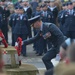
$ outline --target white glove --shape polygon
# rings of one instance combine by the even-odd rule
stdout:
[[[18,46],[18,44],[19,43],[15,42],[15,46]]]
[[[24,44],[22,40],[22,46]]]
[[[2,41],[2,38],[0,36],[0,41]]]

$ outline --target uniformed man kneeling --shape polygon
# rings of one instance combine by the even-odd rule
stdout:
[[[30,19],[27,20],[32,24],[32,26],[35,28],[39,28],[40,30],[34,37],[27,40],[24,40],[23,43],[24,44],[26,45],[32,43],[36,41],[41,37],[45,38],[44,39],[49,41],[52,42],[53,46],[49,51],[48,49],[48,51],[45,56],[44,55],[42,59],[47,69],[47,70],[53,68],[53,64],[51,63],[51,59],[55,58],[56,56],[57,53],[58,55],[60,45],[64,42],[64,37],[62,33],[56,25],[52,23],[43,23],[41,20],[39,15],[34,17]]]

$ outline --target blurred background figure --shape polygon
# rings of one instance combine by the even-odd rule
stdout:
[[[64,27],[61,21],[61,15],[63,15],[66,10],[67,12],[67,3],[63,3],[62,6],[62,10],[59,11],[57,19],[59,24],[59,27],[62,32],[63,34],[64,32]]]
[[[50,0],[50,4],[49,7],[48,7],[53,14],[54,18],[54,22],[56,25],[56,21],[58,13],[58,9],[56,5],[55,4],[55,0]]]
[[[75,75],[75,66],[74,68],[75,64],[70,64],[69,67],[65,66],[67,67],[64,72],[63,72],[59,75]]]
[[[14,33],[14,28],[16,24],[16,16],[19,15],[19,10],[17,6],[16,6],[14,10],[14,13],[11,14],[9,18],[9,26],[11,27],[12,35],[12,46],[15,46]]]
[[[32,11],[33,13],[31,6],[32,5],[30,5],[28,0],[22,0],[22,3],[21,3],[23,6],[24,12],[27,16],[29,20],[32,16]],[[29,25],[28,30],[29,31],[28,36],[29,38],[32,37],[31,26],[30,28],[30,23],[28,23],[28,27]]]
[[[75,63],[70,63],[68,64],[60,62],[54,69],[54,75],[75,75],[75,66],[74,68],[75,64]]]
[[[64,32],[62,33],[69,38],[74,39],[75,37],[75,27],[74,29],[75,25],[75,22],[74,24],[75,20],[75,12],[73,8],[73,3],[71,2],[67,2],[67,9],[68,7],[67,11],[64,12],[61,16],[61,20],[63,27],[64,31],[63,29]]]
[[[2,2],[1,0],[1,9],[0,13],[2,16],[2,28],[1,29],[4,35],[7,42],[8,42],[8,18],[10,15],[10,9],[9,11],[7,4],[6,6],[5,1]]]
[[[75,38],[74,40],[70,47],[68,48],[67,53],[67,57],[69,61],[69,63],[75,63]]]
[[[32,7],[33,12],[35,12],[38,5],[38,0],[32,0],[32,2],[30,3]]]
[[[73,42],[73,40],[69,38],[68,39],[67,38],[63,44],[62,42],[62,45],[60,47],[60,52],[59,53],[61,57],[61,61],[64,61],[66,59],[67,55],[68,48]]]
[[[13,31],[14,35],[14,40],[16,43],[17,38],[20,37],[24,40],[27,39],[28,33],[28,18],[26,14],[25,15],[24,10],[22,6],[19,6],[18,8],[18,12],[19,12],[17,16],[14,17],[17,17],[13,19],[16,20],[15,26]],[[22,55],[25,56],[26,56],[26,46],[24,44],[22,47]]]

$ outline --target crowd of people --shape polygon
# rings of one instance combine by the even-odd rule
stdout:
[[[70,64],[71,66],[70,62],[74,62],[75,58],[74,59],[75,42],[75,21],[75,0],[44,0],[40,2],[38,0],[34,0],[30,2],[27,0],[19,0],[18,2],[14,4],[10,1],[0,1],[0,28],[2,31],[4,35],[7,42],[8,42],[8,31],[10,26],[12,30],[12,46],[15,46],[15,43],[18,37],[21,37],[23,41],[22,50],[21,55],[26,57],[27,56],[26,49],[26,45],[32,43],[35,45],[33,46],[37,56],[42,56],[44,52],[44,54],[45,54],[42,59],[45,65],[48,72],[46,72],[46,75],[53,75],[54,72],[57,75],[67,75],[69,70],[68,68],[68,71],[66,67],[66,72],[65,70],[59,72],[60,68],[62,69],[60,70],[64,69],[65,65],[68,66],[65,64]],[[53,64],[52,64],[51,60],[56,57],[57,53],[58,55],[59,53],[60,59],[58,60],[63,62],[59,64],[58,65],[58,66],[54,68]],[[32,36],[32,29],[33,27],[34,37],[32,37]],[[60,67],[61,64],[63,65],[64,63],[64,67]],[[75,68],[71,68],[71,70],[73,69]],[[72,67],[70,66],[69,66],[68,67]],[[71,75],[70,73],[69,75]],[[30,39],[27,39],[28,38]],[[67,39],[68,38],[70,39]],[[74,67],[74,64],[73,65]]]

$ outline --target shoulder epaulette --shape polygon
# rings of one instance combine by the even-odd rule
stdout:
[[[52,23],[45,23],[48,28],[51,24],[52,26]]]

